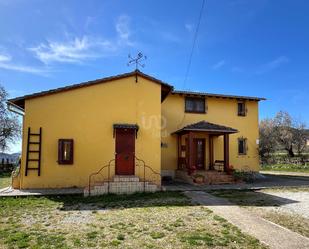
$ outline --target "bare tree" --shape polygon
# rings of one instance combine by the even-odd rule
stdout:
[[[6,149],[10,143],[14,143],[20,136],[21,132],[21,128],[20,124],[16,115],[12,115],[7,109],[6,104],[8,94],[4,88],[0,85],[0,150],[2,151]]]
[[[301,121],[296,121],[294,122],[293,139],[298,155],[300,155],[305,151],[307,144],[308,135],[306,129],[306,124]]]
[[[274,132],[277,140],[283,148],[284,149],[289,153],[287,154],[291,157],[295,156],[293,149],[293,123],[292,118],[289,113],[282,111],[281,111],[276,114],[274,121],[275,127]]]
[[[280,146],[287,151],[290,157],[295,157],[295,148],[300,155],[305,149],[306,147],[307,136],[306,129],[306,124],[300,121],[298,121],[294,118],[288,113],[283,111],[279,111],[276,115],[274,119],[274,132],[277,141]]]
[[[275,127],[274,120],[272,119],[265,119],[260,122],[259,129],[260,136],[259,143],[259,153],[262,159],[266,159],[270,157],[272,153],[274,153],[275,152],[278,145],[274,131]]]

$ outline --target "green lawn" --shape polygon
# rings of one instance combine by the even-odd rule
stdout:
[[[247,190],[225,190],[211,191],[211,194],[221,197],[226,198],[231,202],[248,209],[251,211],[264,218],[289,229],[300,234],[309,238],[309,220],[299,215],[294,214],[285,212],[275,211],[277,210],[270,207],[278,207],[285,204],[286,200],[273,196],[271,193],[275,191],[283,191],[283,190],[291,192],[309,192],[309,187],[300,187],[298,188],[287,188],[271,189],[259,191]]]
[[[10,174],[0,174],[0,189],[3,188],[7,187],[11,185],[11,178]]]
[[[244,234],[237,228],[222,218],[214,214],[208,209],[201,206],[194,206],[183,194],[175,192],[163,192],[163,193],[124,195],[120,196],[110,195],[106,196],[85,198],[77,196],[12,198],[0,198],[0,248],[55,248],[59,249],[64,248],[223,248],[265,248],[256,239]]]
[[[275,171],[294,172],[298,172],[309,173],[309,165],[305,165],[287,164],[277,164],[273,165],[265,165],[261,166],[261,170],[266,171]]]

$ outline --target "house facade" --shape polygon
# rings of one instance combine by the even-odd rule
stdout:
[[[23,134],[21,166],[19,174],[13,179],[14,186],[22,189],[45,188],[69,188],[73,187],[91,189],[94,194],[113,192],[155,191],[161,187],[161,176],[178,177],[189,176],[197,172],[217,171],[228,172],[231,168],[258,171],[259,167],[258,149],[258,103],[261,98],[174,91],[172,86],[139,71],[129,73],[24,96],[9,100],[8,104],[23,111]]]

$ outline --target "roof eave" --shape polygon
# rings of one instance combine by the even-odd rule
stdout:
[[[169,94],[173,90],[173,86],[170,85],[164,82],[146,74],[145,74],[138,70],[134,71],[114,76],[107,77],[95,80],[79,83],[54,89],[44,91],[36,93],[26,95],[10,99],[8,101],[24,109],[25,101],[26,100],[44,96],[58,93],[76,89],[83,87],[87,87],[102,83],[105,83],[111,81],[120,79],[137,75],[144,78],[145,79],[152,81],[157,84],[159,84],[166,89]],[[166,94],[166,96],[162,99],[164,100],[168,94]]]
[[[192,131],[197,132],[204,132],[211,133],[222,134],[220,133],[225,134],[234,134],[240,132],[237,130],[225,130],[209,129],[189,129],[183,128],[185,129],[181,129],[170,134],[178,134],[184,132],[188,132]]]
[[[231,95],[219,94],[205,93],[201,92],[197,92],[183,91],[174,90],[173,89],[172,94],[176,94],[190,96],[199,96],[210,97],[219,98],[234,99],[254,101],[257,101],[268,100],[265,98],[258,97],[244,96]]]

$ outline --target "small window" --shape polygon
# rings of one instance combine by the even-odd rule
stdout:
[[[185,112],[198,113],[205,113],[205,98],[198,98],[190,97],[186,97],[185,100]]]
[[[58,142],[58,163],[61,164],[73,164],[73,139],[59,139]]]
[[[238,141],[238,154],[241,155],[246,155],[247,153],[247,139],[245,138],[239,138]]]
[[[238,102],[238,116],[246,116],[246,107],[245,102]]]

